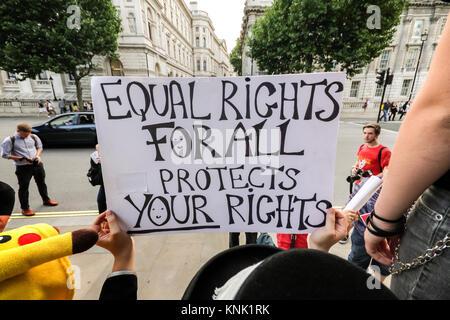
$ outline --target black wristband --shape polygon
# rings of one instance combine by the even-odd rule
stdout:
[[[403,214],[399,219],[395,220],[391,220],[383,218],[379,216],[375,213],[375,210],[373,210],[371,214],[372,215],[378,219],[384,222],[389,223],[398,223],[403,222],[405,218],[404,218]]]
[[[400,224],[395,230],[391,231],[387,231],[382,229],[375,225],[372,218],[373,218],[373,213],[368,217],[367,222],[367,230],[374,235],[379,237],[383,237],[386,238],[401,234],[404,232],[404,223]]]

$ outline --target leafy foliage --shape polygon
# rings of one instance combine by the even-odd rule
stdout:
[[[311,72],[315,70],[331,71],[337,69],[347,72],[347,76],[353,76],[380,54],[391,41],[395,32],[395,26],[399,25],[400,15],[408,1],[404,0],[332,0],[328,1],[316,0],[274,0],[272,7],[268,8],[262,18],[258,19],[252,29],[253,39],[247,42],[250,47],[250,53],[257,62],[259,68],[270,73],[282,73]],[[371,4],[380,7],[381,29],[369,28],[367,22],[371,15],[371,10],[367,14],[367,9]]]
[[[80,79],[89,74],[95,66],[93,62],[94,56],[105,56],[114,57],[118,46],[117,41],[118,35],[121,30],[121,22],[113,5],[110,0],[1,0],[0,5],[0,14],[2,21],[0,28],[0,69],[15,73],[21,74],[23,78],[33,78],[45,70],[73,75],[76,83],[78,92]],[[77,5],[80,9],[80,28],[69,28],[67,21],[72,18],[73,12],[68,10],[70,5]],[[80,101],[81,93],[77,92]]]
[[[232,50],[230,56],[230,62],[233,66],[235,71],[240,77],[242,74],[242,43],[239,37],[236,41],[236,45],[235,46]]]

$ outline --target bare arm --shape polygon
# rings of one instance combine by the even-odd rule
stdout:
[[[448,19],[439,44],[436,50],[426,82],[420,91],[403,123],[393,150],[388,173],[385,178],[382,190],[375,206],[376,214],[393,220],[401,216],[409,207],[424,191],[429,186],[445,173],[450,167],[450,64],[448,58],[450,54],[450,19]]]
[[[450,65],[448,58],[450,51],[450,18],[447,22],[436,50],[427,79],[409,110],[400,130],[390,161],[388,173],[385,174],[382,191],[375,205],[375,211],[378,216],[390,220],[397,220],[426,189],[449,170],[450,164]],[[364,237],[367,251],[371,256],[381,263],[390,265],[392,257],[391,249],[384,238],[376,236],[366,230]],[[387,223],[375,218],[374,222],[380,228],[387,231],[393,231],[398,225]]]

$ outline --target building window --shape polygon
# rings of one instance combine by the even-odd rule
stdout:
[[[111,75],[114,76],[122,76],[124,75],[123,71],[123,67],[121,62],[120,61],[116,59],[116,60],[111,61]]]
[[[417,57],[419,50],[418,48],[412,48],[408,50],[406,59],[405,63],[405,67],[407,70],[408,71],[413,71],[407,69],[414,69]]]
[[[207,71],[207,62],[205,59],[203,62],[203,71]]]
[[[195,27],[195,31],[198,32],[199,32],[199,27]]]
[[[152,42],[153,39],[152,38],[152,31],[151,22],[148,22],[148,28],[149,38]]]
[[[424,23],[424,20],[415,20],[412,36],[413,39],[420,39],[421,37],[422,32]]]
[[[201,63],[199,58],[197,61],[197,71],[201,71]]]
[[[410,79],[404,79],[403,82],[401,91],[400,95],[402,96],[406,96],[410,92],[410,88],[412,80]]]
[[[203,47],[206,47],[206,39],[204,36],[203,41]]]
[[[149,38],[150,40],[154,40],[152,38],[152,25],[153,17],[152,13],[150,9],[147,9],[147,23]]]
[[[135,13],[130,12],[128,15],[127,19],[128,21],[128,25],[130,33],[136,34],[136,20],[134,14]]]
[[[196,37],[195,42],[196,47],[199,47],[200,45],[200,41],[199,37]]]
[[[358,95],[358,93],[360,85],[360,81],[352,81],[351,86],[350,93],[350,97],[357,97]]]
[[[391,50],[384,50],[381,56],[380,60],[380,64],[379,68],[382,69],[384,69],[388,67],[389,59]]]
[[[378,97],[382,95],[383,90],[383,86],[378,84],[377,85],[375,93],[375,97],[376,96]]]

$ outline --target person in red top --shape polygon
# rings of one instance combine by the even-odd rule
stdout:
[[[363,126],[363,132],[364,144],[359,147],[357,154],[358,159],[352,168],[352,175],[356,174],[358,169],[365,171],[370,170],[371,174],[381,178],[385,169],[388,167],[391,155],[391,151],[377,141],[381,131],[381,127],[377,123]],[[389,267],[374,260],[372,262],[370,257],[366,252],[364,240],[364,234],[366,226],[360,217],[353,225],[355,229],[351,236],[352,245],[348,260],[366,270],[371,265],[377,267],[375,275],[382,281],[389,275]],[[360,210],[361,215],[368,213],[372,211],[381,189],[381,187]],[[355,188],[349,198],[349,201],[359,190],[369,177],[356,181]],[[339,243],[345,243],[344,241]]]
[[[364,144],[360,146],[357,155],[358,159],[355,164],[352,168],[352,175],[356,174],[357,169],[362,169],[360,170],[366,171],[370,170],[372,174],[381,177],[383,176],[383,168],[387,167],[389,163],[391,152],[389,149],[378,142],[378,137],[381,131],[380,125],[376,124],[369,124],[363,127],[363,132]]]
[[[308,234],[289,234],[277,233],[277,245],[279,248],[287,250],[287,249],[296,248],[308,248],[308,245],[307,240]]]

